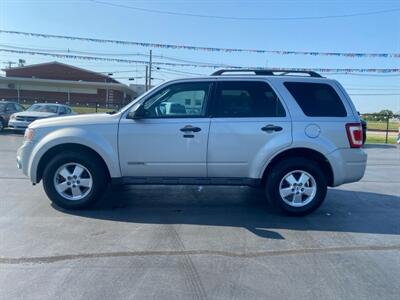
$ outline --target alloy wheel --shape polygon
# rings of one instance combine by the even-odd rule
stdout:
[[[77,201],[82,199],[88,195],[92,189],[93,185],[93,178],[91,174],[87,168],[80,164],[71,162],[63,165],[55,172],[54,179],[54,186],[59,195],[68,200]]]
[[[317,185],[315,180],[313,176],[307,172],[302,170],[295,170],[286,174],[281,181],[279,187],[279,192],[281,197],[286,204],[293,207],[302,207],[310,203],[315,197],[317,190]]]

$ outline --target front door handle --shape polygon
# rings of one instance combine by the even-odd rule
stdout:
[[[283,128],[282,127],[271,124],[270,124],[268,125],[267,125],[261,128],[262,131],[265,131],[270,133],[274,131],[279,132],[280,130],[281,132]]]
[[[197,132],[201,131],[201,128],[197,127],[194,127],[190,125],[186,125],[186,126],[180,129],[180,131],[185,132],[183,133],[192,132]]]

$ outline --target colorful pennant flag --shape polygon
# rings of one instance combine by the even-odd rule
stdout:
[[[368,53],[346,52],[327,52],[305,51],[288,51],[276,50],[254,49],[228,48],[206,47],[190,46],[186,45],[166,44],[142,42],[118,40],[92,38],[47,34],[16,31],[4,30],[0,30],[0,33],[13,34],[35,37],[63,39],[81,41],[101,43],[108,43],[133,46],[157,48],[174,49],[193,50],[198,51],[235,53],[237,52],[254,53],[284,55],[299,55],[322,56],[333,56],[355,58],[374,58],[378,57],[385,58],[400,58],[400,53]]]

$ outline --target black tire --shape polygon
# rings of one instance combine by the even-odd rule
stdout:
[[[108,178],[106,170],[104,169],[103,162],[89,153],[67,152],[69,153],[61,153],[52,158],[44,170],[43,175],[43,186],[46,193],[50,200],[59,207],[70,210],[74,210],[87,208],[99,201],[108,185]],[[58,193],[55,187],[54,180],[55,174],[60,167],[69,163],[77,163],[85,167],[89,171],[92,176],[92,187],[90,191],[86,196],[79,200],[69,200]]]
[[[6,126],[5,120],[1,117],[0,118],[0,132],[3,131]]]
[[[363,137],[362,144],[364,145],[366,141],[367,137],[367,131],[365,128],[365,131],[364,129],[362,133]]]
[[[278,163],[274,166],[269,174],[267,174],[266,189],[266,197],[272,205],[279,208],[284,214],[295,216],[303,216],[311,213],[317,209],[323,202],[326,196],[327,190],[327,182],[326,177],[317,162],[299,157],[292,157]],[[314,178],[316,185],[316,191],[315,195],[309,203],[300,207],[295,207],[287,204],[281,196],[279,190],[281,182],[288,173],[297,170],[305,171]]]

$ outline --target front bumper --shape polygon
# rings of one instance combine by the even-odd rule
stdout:
[[[29,171],[30,172],[29,168],[30,162],[30,158],[34,144],[30,141],[24,141],[23,145],[17,150],[17,155],[16,159],[17,163],[17,168],[22,170],[23,174],[29,177],[30,177]]]
[[[11,120],[10,120],[8,124],[8,127],[15,130],[22,130],[24,131],[32,122],[25,121]]]
[[[342,184],[354,182],[361,180],[364,175],[367,163],[367,155],[361,148],[353,149],[348,148],[346,149],[338,149],[328,155],[328,159],[331,164],[334,178],[333,182],[333,186],[337,186]]]

